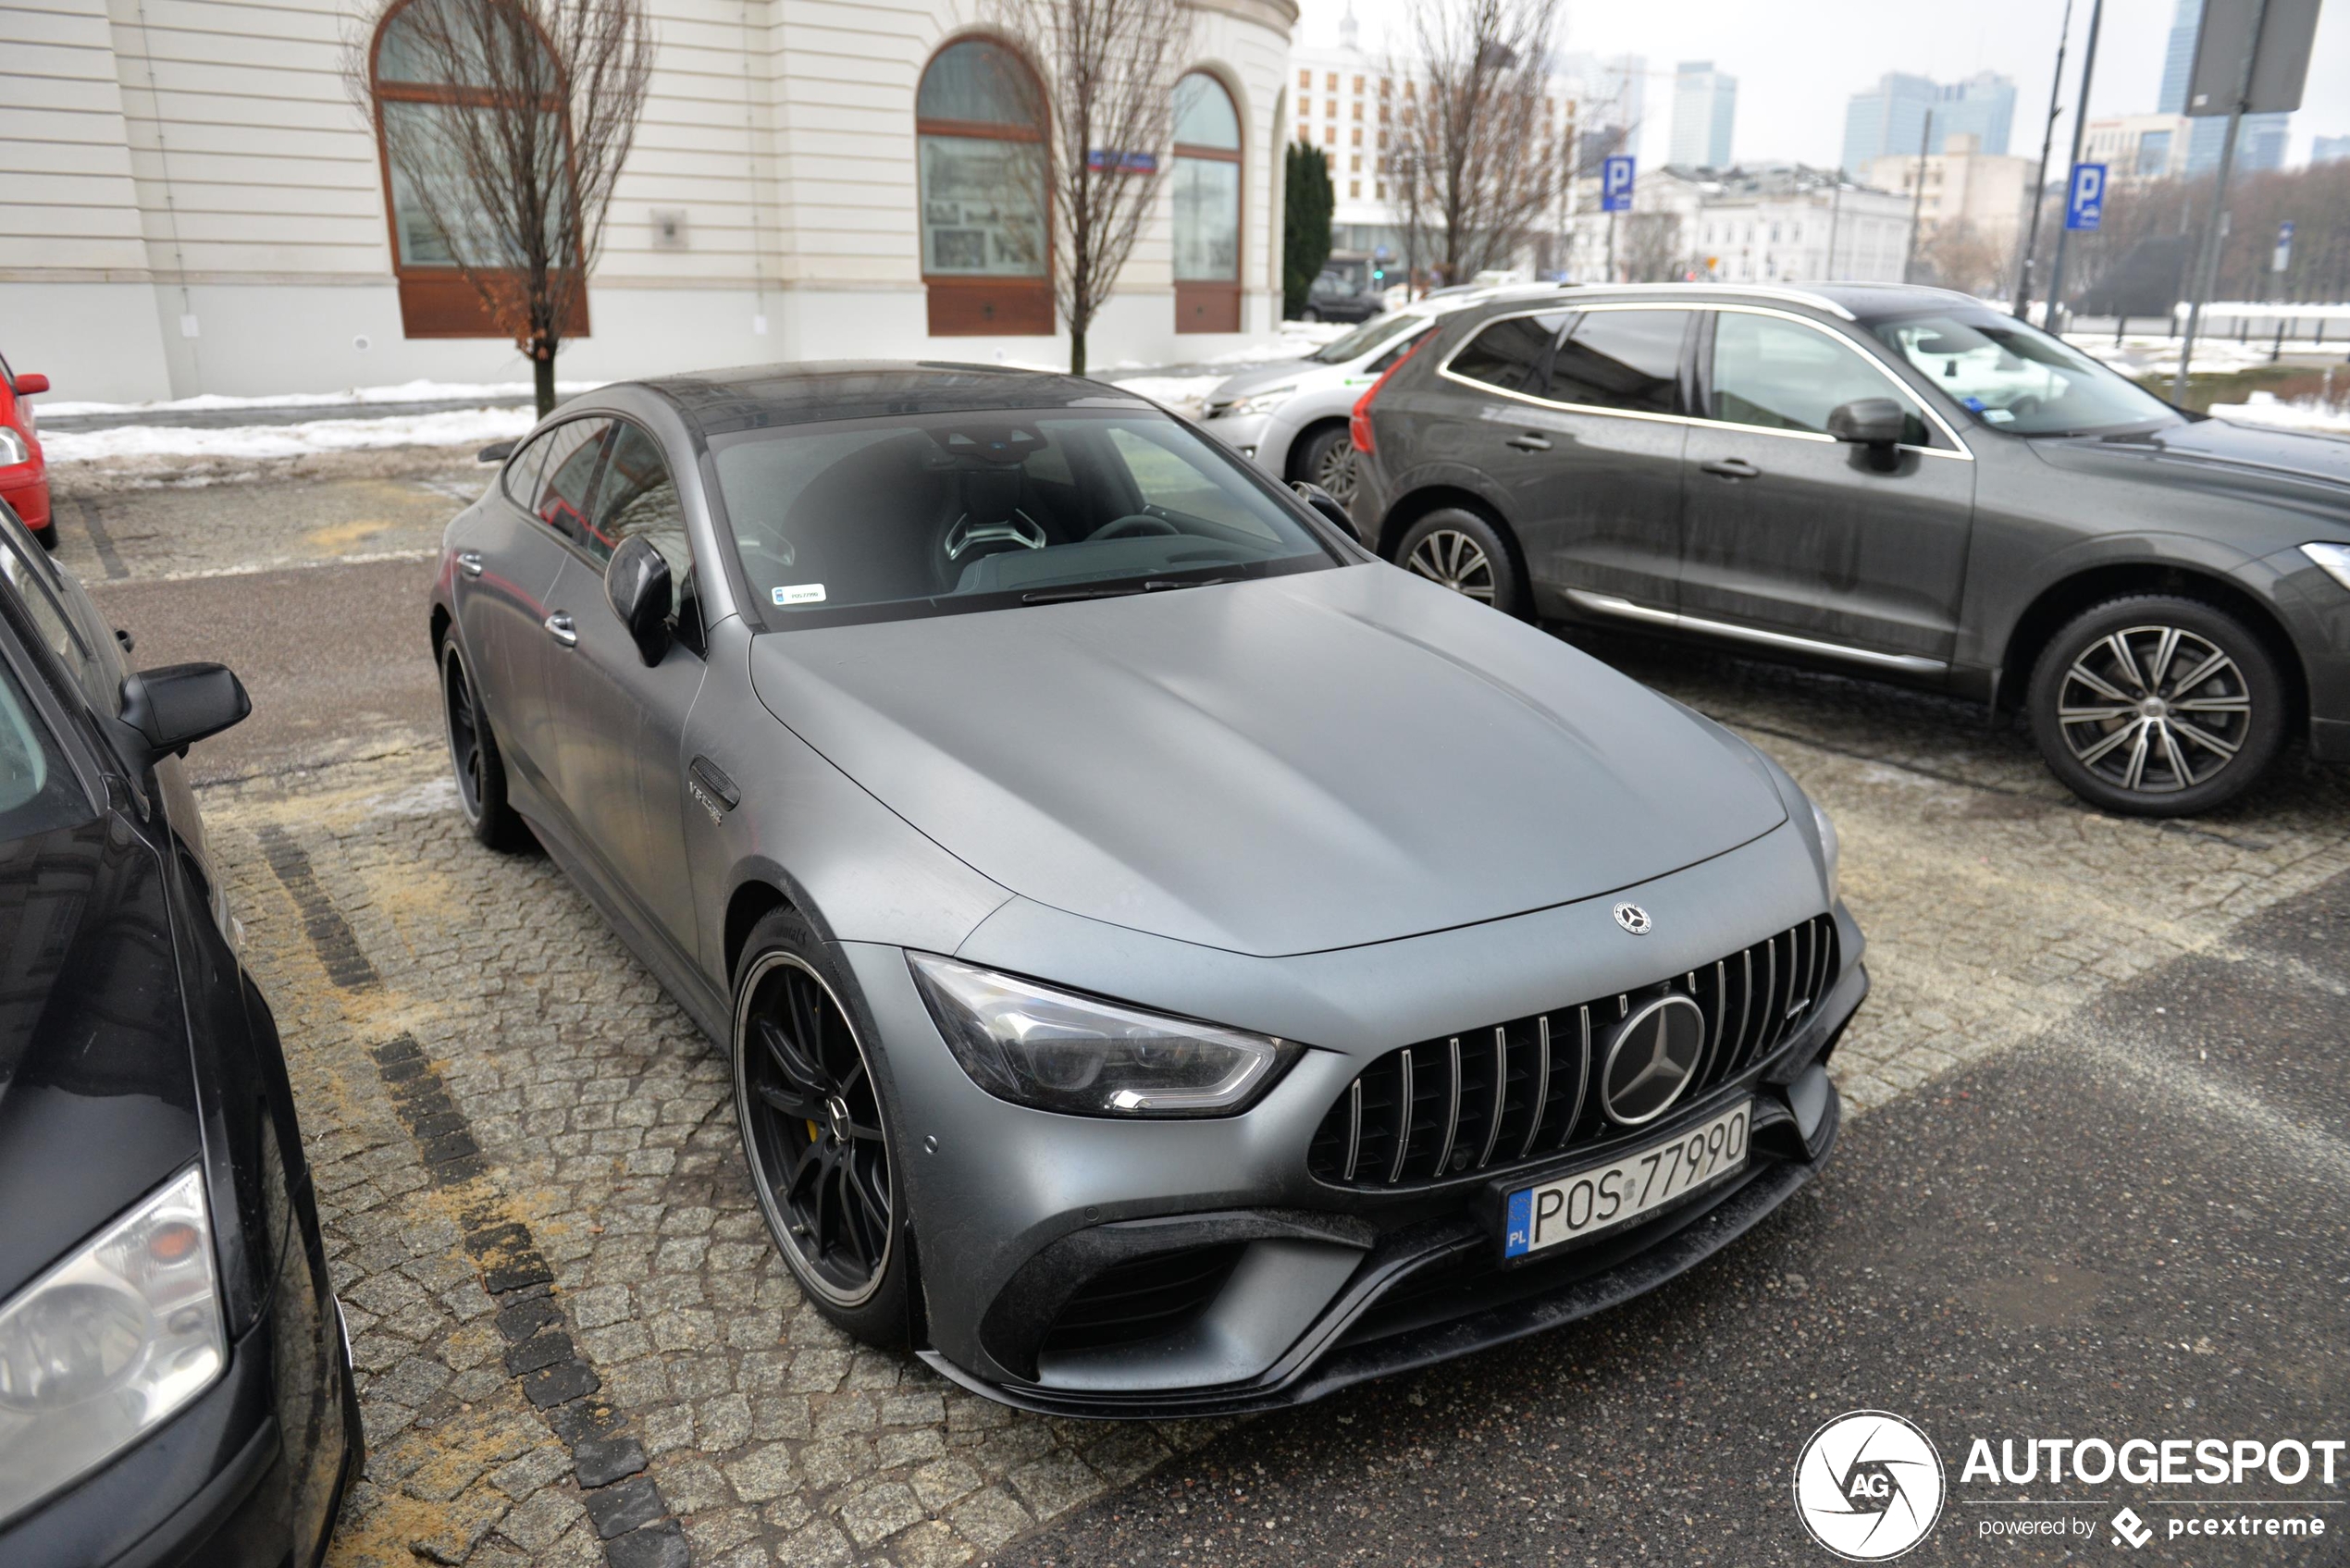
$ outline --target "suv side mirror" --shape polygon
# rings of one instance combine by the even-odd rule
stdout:
[[[1877,448],[1889,448],[1899,444],[1905,431],[1907,414],[1901,404],[1891,397],[1857,399],[1837,406],[1827,416],[1827,433],[1840,441]]]
[[[673,639],[671,623],[674,599],[670,567],[656,549],[642,535],[625,539],[612,556],[605,570],[605,591],[611,609],[627,629],[646,666],[657,665],[665,656]]]
[[[1292,483],[1292,488],[1305,504],[1358,544],[1362,543],[1361,537],[1344,505],[1322,487],[1309,481],[1300,480]]]
[[[241,722],[253,710],[249,697],[238,677],[225,666],[210,662],[192,662],[150,669],[126,677],[122,688],[121,722],[134,731],[146,747],[149,766],[173,755],[184,755],[190,746]]]
[[[511,440],[489,443],[480,449],[476,455],[477,461],[482,463],[501,463],[511,456],[518,443]]]

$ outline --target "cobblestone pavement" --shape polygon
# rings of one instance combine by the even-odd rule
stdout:
[[[338,1564],[967,1562],[1209,1440],[1218,1426],[1093,1426],[1022,1416],[945,1385],[909,1359],[855,1348],[808,1309],[765,1239],[745,1179],[721,1058],[543,857],[492,855],[463,833],[439,748],[395,725],[371,756],[210,784],[203,792],[216,857],[247,933],[246,957],[278,1010],[318,1179],[329,1252],[352,1332],[372,1453],[331,1558]],[[1844,831],[1846,894],[1870,939],[1875,991],[1836,1062],[1849,1105],[1864,1113],[2038,1032],[2121,982],[2183,955],[2226,955],[2240,921],[2350,867],[2350,776],[2294,766],[2253,801],[2191,826],[2123,821],[2085,811],[2048,778],[2022,739],[1966,707],[1875,685],[1612,638],[1587,646],[1756,738],[1829,808]],[[301,501],[256,495],[261,561],[304,536]],[[176,572],[230,549],[141,525]],[[126,575],[157,574],[145,556],[116,545]],[[1342,1421],[1355,1394],[1322,1407]],[[383,658],[420,658],[404,640]]]

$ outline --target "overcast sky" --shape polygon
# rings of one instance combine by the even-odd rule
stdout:
[[[1846,100],[1891,69],[1952,81],[1986,68],[2012,78],[2019,91],[2010,152],[2036,157],[2064,0],[1970,0],[1965,4],[1894,0],[1650,0],[1638,4],[1565,0],[1565,48],[1603,54],[1639,53],[1648,61],[1647,112],[1640,152],[1644,165],[1662,159],[1669,132],[1671,74],[1678,60],[1707,58],[1739,80],[1732,155],[1744,163],[1794,160],[1831,166],[1839,158]],[[2177,0],[2106,0],[2090,110],[2093,117],[2155,110],[2166,41]],[[2290,161],[2306,161],[2313,135],[2350,134],[2350,0],[2331,0],[2322,7],[2301,112],[2294,117]],[[1409,0],[1352,0],[1365,49],[1378,55],[1409,38]],[[2052,168],[2063,163],[2091,0],[2076,0],[2065,71],[2066,118],[2059,121]],[[1349,0],[1301,0],[1300,43],[1335,46]]]

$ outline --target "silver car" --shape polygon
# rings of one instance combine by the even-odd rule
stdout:
[[[1152,404],[1089,381],[979,366],[848,364],[753,369],[610,387],[565,406],[506,456],[497,482],[449,527],[429,611],[462,806],[490,846],[536,835],[729,1056],[749,1178],[780,1253],[821,1312],[870,1342],[911,1346],[946,1377],[1015,1405],[1082,1415],[1191,1415],[1298,1402],[1355,1380],[1540,1330],[1650,1288],[1733,1239],[1809,1179],[1835,1140],[1838,1106],[1824,1064],[1866,990],[1860,934],[1837,895],[1837,835],[1786,773],[1741,740],[1534,629],[1373,559],[1312,507]]]

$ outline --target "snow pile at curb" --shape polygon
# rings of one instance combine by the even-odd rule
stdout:
[[[179,412],[207,412],[254,408],[337,407],[371,404],[529,400],[534,396],[531,383],[456,383],[417,380],[404,383],[349,389],[336,392],[237,396],[207,393],[177,400],[134,403],[56,401],[44,396],[37,406],[41,414],[56,418],[117,414],[149,414]],[[603,382],[557,382],[556,389],[559,400],[593,389]]]
[[[2316,433],[2350,435],[2350,409],[2330,405],[2313,397],[2285,401],[2268,391],[2255,390],[2241,403],[2213,403],[2208,411],[2213,416],[2235,423]]]
[[[536,423],[535,412],[528,406],[516,408],[484,408],[370,419],[325,419],[288,425],[205,427],[135,425],[86,432],[61,432],[44,435],[42,442],[52,464],[133,461],[170,457],[253,460],[296,458],[317,453],[408,447],[464,448],[519,437]]]

